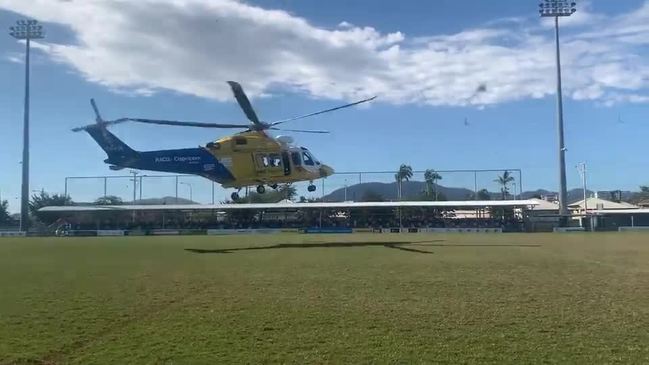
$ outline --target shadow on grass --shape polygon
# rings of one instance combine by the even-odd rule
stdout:
[[[334,242],[312,243],[278,244],[270,246],[245,247],[241,248],[208,249],[186,248],[185,251],[202,254],[209,253],[223,254],[232,253],[239,251],[265,250],[280,249],[309,248],[335,248],[358,247],[383,247],[410,252],[425,254],[431,254],[434,252],[407,247],[403,247],[403,245],[411,245],[417,243],[421,246],[426,246],[425,243],[443,242],[443,240],[434,240],[436,241],[420,242],[399,241],[391,242]]]
[[[541,244],[478,244],[456,244],[452,243],[444,244],[429,243],[423,242],[413,242],[409,245],[420,246],[424,246],[447,247],[541,247]]]

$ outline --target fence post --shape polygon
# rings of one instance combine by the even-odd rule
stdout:
[[[176,175],[175,178],[175,203],[178,204],[178,175]]]

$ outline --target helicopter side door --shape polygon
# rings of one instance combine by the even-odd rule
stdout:
[[[267,179],[284,176],[286,169],[283,162],[283,157],[280,153],[270,152],[271,153],[263,152],[258,152],[254,154],[255,167],[256,169],[257,178],[262,180]],[[290,172],[290,166],[289,168],[289,174]]]
[[[291,166],[290,159],[288,151],[282,151],[282,161],[284,169],[284,176],[289,176],[291,173]]]

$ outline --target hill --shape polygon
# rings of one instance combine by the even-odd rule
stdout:
[[[191,200],[178,197],[179,198],[167,196],[160,198],[151,198],[136,200],[135,203],[141,205],[159,205],[180,204],[200,204]],[[125,204],[129,204],[126,201]]]
[[[369,182],[347,186],[347,200],[361,200],[364,195],[368,192],[372,192],[380,195],[386,200],[397,200],[398,196],[398,187],[396,182],[390,183]],[[471,198],[474,191],[464,188],[446,187],[439,184],[438,192],[449,200],[465,200]],[[410,199],[418,197],[426,188],[425,183],[420,181],[408,181],[402,183],[402,194],[405,199]],[[345,198],[345,188],[340,188],[324,196],[324,201],[343,201]]]
[[[358,184],[347,186],[347,200],[360,201],[365,194],[369,192],[380,195],[386,200],[398,200],[398,187],[396,182],[389,183],[371,182]],[[473,190],[465,188],[461,188],[438,185],[438,192],[448,200],[463,200],[472,199],[474,194]],[[402,183],[402,191],[404,199],[416,199],[426,188],[425,182],[419,181],[408,181]],[[528,199],[541,196],[558,196],[557,192],[541,189],[529,191],[524,191],[520,196],[521,199]],[[324,201],[343,201],[345,198],[345,188],[339,188],[324,196]],[[579,188],[568,190],[568,201],[572,203],[583,199],[583,190]],[[609,200],[613,200],[609,191],[598,191],[598,197]],[[635,193],[628,191],[622,191],[622,201],[628,201]],[[488,192],[492,200],[501,198],[501,192]],[[589,196],[593,196],[596,191],[588,190]]]

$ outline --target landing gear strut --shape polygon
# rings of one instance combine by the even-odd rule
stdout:
[[[258,194],[264,194],[266,189],[265,189],[264,185],[261,185],[257,186],[256,190]]]
[[[275,190],[278,188],[278,184],[274,184],[270,185],[271,188]]]
[[[240,193],[241,188],[238,188],[237,191],[232,193],[231,196],[232,201],[238,201],[240,198],[239,191]]]

